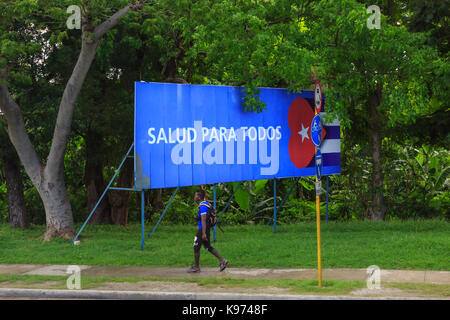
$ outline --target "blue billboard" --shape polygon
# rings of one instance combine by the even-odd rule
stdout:
[[[244,93],[241,87],[135,82],[135,186],[139,189],[163,188],[251,180],[305,176],[315,176],[315,147],[312,141],[311,127],[314,116],[314,91],[303,91],[299,93],[292,93],[285,89],[260,88],[260,99],[266,103],[266,110],[260,113],[246,112],[242,106]],[[322,175],[340,174],[340,123],[336,120],[330,123],[322,123],[321,137]],[[327,105],[325,99],[321,114],[322,116]]]

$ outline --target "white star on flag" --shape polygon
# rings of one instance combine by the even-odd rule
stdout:
[[[304,128],[303,123],[302,124],[302,130],[297,133],[300,134],[302,137],[302,142],[303,142],[305,138],[309,139],[308,132],[309,127]]]

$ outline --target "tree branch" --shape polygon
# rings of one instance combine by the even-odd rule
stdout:
[[[66,85],[60,104],[51,147],[47,162],[46,168],[47,174],[54,176],[63,175],[63,164],[67,141],[71,131],[72,119],[76,101],[87,74],[96,54],[98,46],[102,36],[109,30],[116,26],[120,17],[123,17],[130,9],[137,10],[141,8],[144,2],[140,1],[136,4],[129,4],[114,14],[108,19],[93,29],[94,37],[88,33],[92,29],[88,21],[85,22],[87,27],[83,28],[82,41],[82,48],[76,64],[70,77]]]
[[[267,22],[265,25],[265,27],[268,27],[276,24],[289,22],[292,18],[288,16],[286,17],[281,17],[277,19],[276,19],[273,21]]]
[[[95,28],[94,32],[96,39],[97,40],[101,38],[106,32],[110,30],[116,25],[117,25],[119,18],[123,17],[130,9],[130,4],[128,5],[117,12],[109,18]]]
[[[91,43],[87,40],[83,38],[81,51],[73,71],[67,83],[60,103],[50,151],[47,161],[46,169],[50,173],[57,175],[63,173],[63,163],[67,140],[70,134],[72,120],[75,103],[81,89],[83,83],[97,51],[98,41]]]
[[[330,44],[328,44],[328,46],[335,47],[339,46],[338,45],[338,39],[339,33],[339,29],[337,29],[336,32],[335,36],[334,43]]]
[[[113,28],[117,25],[119,19],[124,16],[130,10],[137,11],[142,9],[144,2],[145,1],[141,0],[135,3],[130,3],[126,6],[114,14],[109,18],[95,28],[94,33],[96,37],[96,39],[100,39],[105,33]]]

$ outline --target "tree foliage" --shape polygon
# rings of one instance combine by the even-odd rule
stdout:
[[[427,4],[414,0],[391,1],[347,0],[326,1],[290,0],[256,1],[207,0],[189,1],[179,0],[131,2],[134,7],[111,28],[103,30],[99,39],[95,37],[95,29],[130,3],[125,0],[106,1],[62,0],[5,0],[0,5],[0,80],[20,108],[27,135],[41,166],[54,165],[54,152],[61,151],[64,168],[62,176],[76,221],[84,220],[88,212],[86,170],[89,165],[99,165],[98,173],[107,181],[132,141],[134,80],[242,86],[245,91],[244,109],[262,113],[267,106],[258,96],[258,87],[280,87],[295,91],[311,89],[315,79],[320,79],[326,95],[326,110],[330,117],[339,116],[342,130],[342,175],[331,178],[331,217],[347,219],[368,217],[376,193],[382,196],[388,217],[431,216],[448,214],[448,119],[449,64],[448,59],[448,1],[429,0]],[[273,186],[266,182],[246,182],[236,196],[224,221],[235,223],[267,221],[273,212]],[[92,59],[75,99],[66,140],[54,147],[58,116],[77,61],[86,46],[88,40],[96,43]],[[286,203],[286,221],[304,219],[314,195],[308,178],[299,180],[293,193]],[[30,179],[25,179],[25,195],[33,222],[46,222],[35,176],[25,158],[20,156]],[[83,13],[83,30],[69,30],[66,25],[68,5],[80,5]],[[368,29],[366,22],[370,15],[365,9],[374,3],[381,8],[381,29]],[[185,212],[190,205],[192,188],[185,188],[177,197],[178,204],[172,213]],[[219,184],[218,189],[219,206],[224,206],[233,189],[232,184]],[[4,178],[0,178],[0,208],[6,203]],[[131,210],[137,213],[139,200],[133,196],[130,201]],[[152,191],[147,209],[151,210],[158,193]],[[278,187],[285,192],[289,181],[279,181]],[[170,190],[164,190],[161,201],[166,201],[171,195]],[[16,142],[16,149],[25,146]],[[180,221],[187,222],[185,215]]]

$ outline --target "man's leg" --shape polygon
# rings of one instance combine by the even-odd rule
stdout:
[[[200,257],[200,251],[202,243],[200,238],[199,235],[200,231],[199,233],[198,231],[194,239],[194,243],[193,247],[194,251],[194,266],[192,267],[188,271],[189,273],[198,272],[200,271],[199,263]]]
[[[195,262],[194,266],[199,268],[200,252],[200,250],[197,250],[195,247],[194,250],[194,258]]]
[[[206,249],[216,257],[218,258],[221,263],[224,260],[222,256],[220,255],[216,249],[210,246],[209,249]]]
[[[201,247],[202,245],[201,230],[198,230],[196,235],[194,239],[194,254],[195,264],[194,266],[199,268],[200,252]]]
[[[216,249],[211,246],[210,243],[210,233],[208,228],[207,233],[207,240],[202,242],[204,245],[206,250],[207,250],[211,253],[216,257],[217,257],[220,263],[220,271],[223,271],[228,263],[228,261],[221,256]]]
[[[210,246],[207,250],[219,259],[220,263],[219,265],[220,269],[220,271],[223,271],[226,267],[228,263],[228,260],[223,258],[218,252],[216,249]]]

